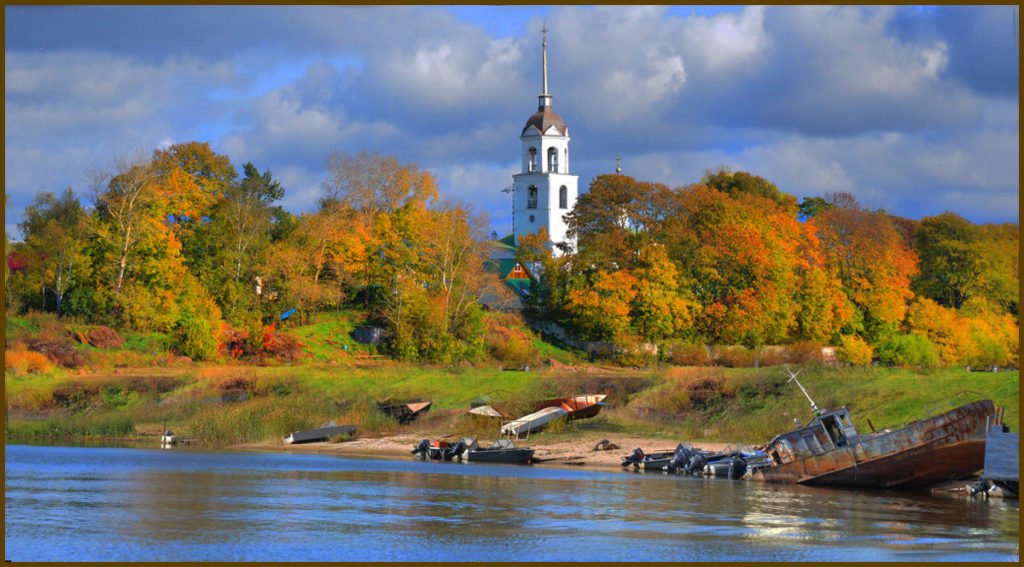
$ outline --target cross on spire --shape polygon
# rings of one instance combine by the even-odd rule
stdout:
[[[542,32],[543,38],[542,42],[543,60],[543,86],[542,95],[549,95],[548,89],[547,70],[547,44],[546,35],[548,30],[546,27],[546,22],[542,26]]]

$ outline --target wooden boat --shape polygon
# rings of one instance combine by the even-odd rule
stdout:
[[[333,421],[325,426],[314,429],[294,432],[284,438],[285,444],[292,444],[319,441],[324,441],[335,435],[353,435],[356,430],[356,426],[352,425],[335,426]]]
[[[571,420],[588,418],[596,416],[604,405],[605,394],[600,394],[596,395],[583,395],[561,398],[554,398],[538,402],[535,406],[536,411],[549,407],[560,407],[568,412],[566,418]]]
[[[521,436],[540,429],[552,421],[568,414],[568,411],[560,407],[548,407],[541,410],[522,417],[512,421],[502,426],[501,431],[502,435],[517,436]]]
[[[776,436],[764,449],[772,461],[771,466],[754,471],[750,478],[766,481],[818,485],[837,485],[863,487],[918,488],[949,480],[956,480],[980,471],[984,465],[986,420],[994,416],[995,409],[991,400],[981,400],[958,407],[945,413],[914,422],[898,430],[887,430],[861,435],[855,429],[846,408],[822,412],[811,420],[807,426]]]
[[[488,448],[478,447],[475,438],[465,453],[466,460],[473,462],[516,464],[530,464],[535,450],[528,447],[516,447],[511,439],[498,439]]]
[[[423,402],[393,403],[386,401],[384,402],[378,402],[378,409],[384,413],[394,418],[401,424],[406,424],[411,422],[416,419],[419,415],[428,411],[432,404],[432,401]]]

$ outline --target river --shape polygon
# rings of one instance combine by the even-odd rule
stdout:
[[[884,491],[830,489],[677,477],[619,471],[346,458],[312,454],[256,453],[170,449],[6,445],[5,558],[14,561],[573,561],[1017,561],[1019,557],[1019,521],[1017,500],[976,500]]]

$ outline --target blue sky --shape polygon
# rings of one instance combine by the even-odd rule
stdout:
[[[201,139],[231,158],[239,170],[247,160],[273,172],[287,189],[284,205],[295,213],[315,209],[329,153],[367,151],[393,154],[435,173],[443,197],[463,201],[490,217],[492,227],[505,234],[510,228],[509,198],[501,193],[519,166],[519,131],[535,107],[540,85],[540,27],[547,23],[554,109],[570,124],[572,167],[584,189],[594,175],[611,171],[619,154],[625,174],[678,187],[698,181],[705,169],[723,165],[763,175],[798,197],[848,190],[869,205],[915,219],[952,210],[976,222],[1019,222],[1018,7],[673,6],[639,7],[536,6],[250,7],[184,6],[6,6],[5,149],[6,229],[14,238],[23,208],[37,192],[71,188],[88,197],[87,171],[170,143]]]

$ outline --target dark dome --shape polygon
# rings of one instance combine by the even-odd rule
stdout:
[[[526,136],[531,127],[535,128],[538,134],[544,134],[551,126],[555,126],[561,135],[567,135],[567,127],[563,120],[552,110],[550,106],[546,106],[531,116],[529,118],[520,136]]]

